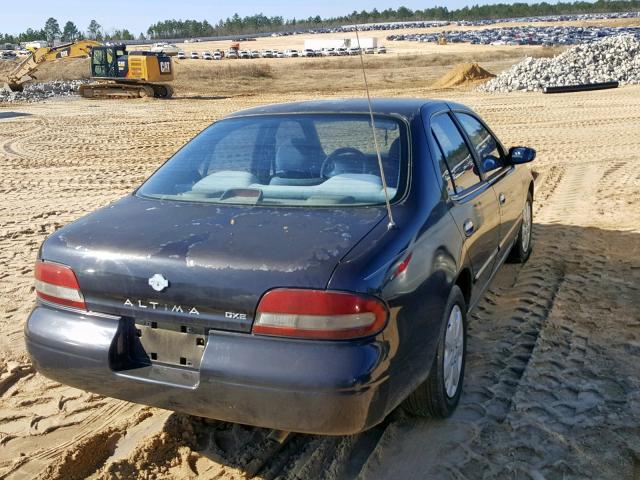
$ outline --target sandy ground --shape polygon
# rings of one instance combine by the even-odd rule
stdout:
[[[284,445],[275,444],[266,430],[195,418],[94,395],[49,381],[34,371],[25,352],[22,329],[33,302],[32,267],[40,242],[55,229],[129,192],[175,150],[212,121],[232,111],[259,104],[318,97],[320,93],[262,94],[215,99],[180,98],[169,101],[114,101],[60,100],[31,105],[0,105],[0,433],[0,479],[145,478],[240,478],[257,471],[260,478],[381,478],[580,478],[639,479],[640,471],[640,231],[640,87],[552,96],[537,94],[483,94],[459,91],[437,92],[405,85],[400,88],[374,88],[374,96],[444,96],[477,108],[508,145],[525,144],[537,148],[534,251],[526,266],[505,265],[471,318],[467,377],[461,403],[453,418],[445,421],[418,420],[396,411],[382,424],[361,435],[344,437],[291,436]]]

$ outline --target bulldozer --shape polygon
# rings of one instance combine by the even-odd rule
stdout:
[[[128,52],[126,45],[104,45],[94,41],[85,40],[54,47],[37,48],[31,55],[21,62],[17,66],[8,76],[8,87],[13,91],[22,91],[25,82],[30,78],[36,79],[35,73],[41,64],[63,58],[77,58],[89,56],[92,82],[82,85],[79,90],[80,95],[86,98],[136,98],[145,97],[170,98],[174,90],[166,83],[173,80],[173,65],[170,57],[161,53],[144,51],[136,51]]]

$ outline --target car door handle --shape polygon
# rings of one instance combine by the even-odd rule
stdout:
[[[463,229],[466,236],[469,237],[475,232],[475,227],[472,221],[470,220],[466,220],[463,224]]]
[[[500,193],[499,196],[499,203],[502,205],[506,203],[506,195],[505,197],[504,193]]]

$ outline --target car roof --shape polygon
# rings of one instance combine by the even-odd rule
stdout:
[[[350,98],[348,99],[331,99],[274,104],[256,107],[239,111],[231,114],[227,118],[253,115],[282,114],[290,113],[294,114],[305,113],[369,113],[369,106],[366,98]],[[461,105],[453,104],[445,101],[413,98],[376,98],[371,100],[373,112],[377,114],[395,114],[410,119],[419,114],[424,106],[430,109],[449,108],[447,107],[467,109]]]

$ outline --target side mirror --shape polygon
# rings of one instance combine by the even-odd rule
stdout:
[[[534,149],[527,147],[512,147],[509,151],[508,158],[508,162],[513,165],[526,163],[530,162],[534,160],[536,156],[536,152]]]
[[[482,169],[484,173],[489,172],[498,168],[502,165],[501,164],[500,160],[496,157],[492,155],[488,155],[482,159]]]

